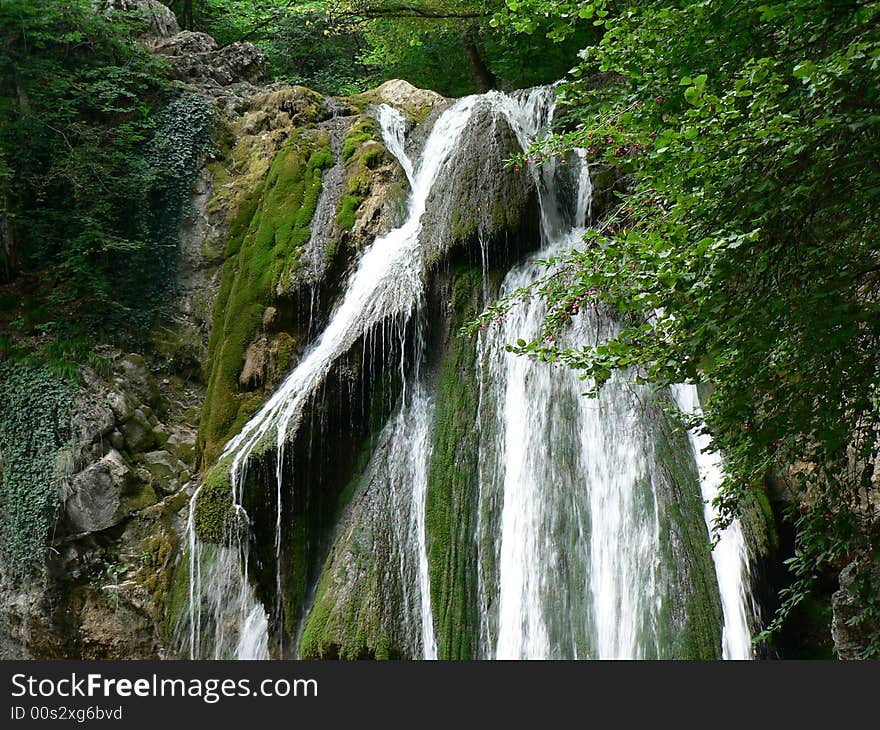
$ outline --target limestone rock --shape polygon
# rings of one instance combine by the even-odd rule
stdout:
[[[173,454],[187,467],[191,467],[194,465],[196,453],[196,432],[185,429],[175,429],[169,436],[165,446]]]
[[[384,83],[368,94],[375,97],[379,103],[385,103],[398,109],[419,121],[423,119],[434,109],[444,106],[448,103],[444,97],[434,91],[417,88],[407,81],[400,79],[392,79]]]
[[[114,383],[124,392],[135,398],[137,402],[148,407],[153,406],[157,403],[160,397],[160,393],[157,383],[147,368],[144,359],[141,355],[132,353],[125,356],[114,363]]]
[[[250,344],[246,352],[244,365],[239,378],[239,384],[242,390],[248,391],[253,390],[268,384],[273,384],[279,381],[289,363],[294,344],[293,339],[287,334],[282,332],[272,336],[260,335]]]
[[[157,0],[107,0],[106,4],[107,10],[114,10],[137,13],[143,17],[148,26],[144,34],[148,43],[152,43],[175,35],[181,31],[175,15],[168,7]]]
[[[252,44],[238,42],[220,48],[212,37],[204,33],[183,31],[152,46],[154,51],[169,58],[174,78],[200,86],[216,86],[223,87],[242,82],[255,84],[264,78],[267,70],[266,60],[260,51]]]
[[[453,247],[478,243],[505,242],[512,245],[518,238],[533,249],[537,242],[538,203],[536,190],[530,174],[505,165],[505,161],[522,151],[514,132],[504,117],[485,102],[475,108],[458,145],[448,161],[445,172],[437,180],[428,198],[426,210],[422,220],[428,266],[438,263]]]
[[[104,585],[97,588],[90,587],[75,594],[74,605],[77,610],[79,622],[79,642],[81,659],[159,659],[159,649],[156,642],[155,622],[148,609],[139,604],[147,601],[144,589],[139,590],[128,581],[123,582],[107,580]],[[131,600],[140,597],[141,601]]]
[[[166,450],[158,450],[143,454],[141,458],[143,466],[149,476],[150,485],[164,493],[170,493],[176,491],[179,486],[179,481],[182,474],[187,472],[186,465]]]
[[[141,409],[136,409],[130,418],[122,425],[121,430],[129,451],[133,453],[141,452],[149,450],[156,442],[154,433],[148,418]]]
[[[72,492],[65,502],[67,520],[73,532],[80,533],[97,532],[117,524],[128,515],[129,510],[126,497],[137,485],[134,475],[119,452],[114,449],[101,459],[73,477],[71,486]]]
[[[865,568],[854,560],[841,571],[839,578],[840,589],[832,595],[832,634],[837,654],[840,660],[858,660],[866,658],[868,645],[880,634],[880,626],[873,622],[864,622],[852,627],[848,622],[859,614],[863,608],[861,600],[857,593],[855,585],[858,571]],[[876,586],[880,586],[880,571],[875,567],[871,573]]]

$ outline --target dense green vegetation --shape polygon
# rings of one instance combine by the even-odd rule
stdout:
[[[116,12],[96,13],[88,0],[5,0],[0,6],[0,70],[0,285],[19,277],[4,316],[0,349],[6,354],[43,347],[51,362],[77,361],[88,351],[87,338],[150,323],[159,310],[176,264],[177,230],[190,181],[209,142],[214,113],[209,102],[200,96],[172,96],[165,80],[164,66],[132,40],[144,25],[142,16]],[[23,288],[30,293],[23,302],[12,302]]]
[[[537,18],[527,30],[492,23],[492,13],[505,7],[497,0],[488,3],[469,0],[421,0],[413,4],[388,0],[323,0],[303,2],[284,0],[177,0],[169,3],[184,26],[211,34],[223,45],[240,40],[252,41],[266,54],[272,78],[301,84],[328,94],[349,94],[364,90],[391,78],[404,78],[419,87],[430,88],[449,96],[460,96],[493,86],[517,88],[556,80],[568,70],[577,51],[595,38],[595,28],[586,20],[565,24],[568,34],[549,44],[545,35],[559,22],[555,17]]]
[[[858,559],[864,609],[858,621],[875,621],[880,613],[880,588],[877,584],[880,533],[874,473],[880,415],[877,400],[880,311],[877,304],[880,220],[880,3],[812,0],[579,4],[524,0],[495,21],[525,28],[536,13],[591,16],[605,30],[599,43],[586,49],[560,97],[568,112],[558,134],[531,152],[533,161],[577,147],[587,149],[592,160],[614,166],[629,183],[615,210],[566,261],[565,273],[535,285],[550,307],[544,340],[514,345],[515,351],[569,364],[600,387],[617,370],[632,369],[646,382],[710,381],[716,386],[706,405],[706,423],[715,447],[725,453],[728,476],[720,502],[727,519],[736,515],[743,498],[770,474],[788,484],[795,496],[790,513],[797,532],[795,553],[788,561],[793,578],[772,628],[809,593],[818,576]],[[579,308],[610,307],[626,325],[611,341],[565,350],[554,345],[556,333]],[[880,653],[880,637],[875,637],[872,652]]]
[[[522,0],[315,1],[179,0],[170,3],[184,27],[213,34],[222,45],[247,39],[266,53],[272,79],[305,84],[327,93],[350,94],[397,76],[448,95],[548,82],[571,72],[560,93],[559,129],[515,165],[586,149],[596,168],[611,167],[622,182],[611,212],[566,261],[565,273],[534,284],[550,306],[543,339],[511,346],[516,352],[565,363],[600,387],[618,370],[629,370],[657,386],[688,380],[715,385],[705,405],[705,427],[726,459],[728,477],[720,501],[726,521],[759,498],[768,478],[785,484],[797,543],[789,562],[792,578],[771,631],[824,579],[855,559],[859,567],[855,584],[864,609],[855,621],[880,622],[880,533],[876,481],[880,254],[880,2],[845,0],[600,1]],[[4,461],[0,500],[5,553],[27,562],[46,539],[55,496],[52,465],[33,456],[53,454],[68,438],[62,406],[71,396],[56,376],[72,376],[97,339],[144,337],[168,298],[187,190],[211,143],[215,108],[204,96],[171,88],[164,63],[136,43],[145,18],[118,12],[96,12],[92,0],[2,0],[0,15],[0,358],[37,353],[55,372],[28,364],[0,370],[6,418],[0,438]],[[238,376],[275,285],[297,267],[330,155],[326,138],[291,138],[232,223],[206,374],[210,386],[199,440],[209,462],[261,401],[262,394],[239,394]],[[561,350],[554,342],[573,314],[592,305],[615,311],[625,326],[608,342]],[[366,190],[354,174],[337,211],[339,226],[350,228]],[[367,121],[345,142],[344,158],[366,172],[371,160],[352,156],[374,130]],[[516,302],[509,300],[492,309],[473,329]],[[880,656],[880,635],[871,650]]]
[[[0,411],[4,416],[0,421],[0,530],[0,555],[12,573],[19,577],[44,570],[46,546],[59,502],[58,480],[64,475],[59,473],[56,457],[59,449],[66,445],[71,435],[70,412],[74,391],[73,387],[45,368],[23,367],[0,361]]]

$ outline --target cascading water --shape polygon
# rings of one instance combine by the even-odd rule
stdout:
[[[262,408],[227,445],[220,460],[229,458],[233,505],[242,514],[242,493],[247,475],[247,462],[254,450],[274,437],[276,456],[276,498],[277,502],[276,551],[280,549],[284,455],[285,446],[298,427],[305,407],[314,396],[335,361],[378,324],[396,319],[399,332],[403,333],[423,293],[423,265],[419,246],[420,222],[433,182],[464,128],[477,97],[468,97],[457,102],[438,119],[425,145],[417,172],[403,147],[403,115],[387,106],[379,107],[377,115],[387,148],[397,157],[411,183],[408,211],[404,224],[376,240],[363,256],[349,283],[342,301],[332,314],[327,327],[299,364]],[[226,623],[228,608],[211,601],[210,594],[236,579],[242,584],[237,614],[251,616],[253,596],[242,576],[246,567],[246,547],[220,548],[213,567],[221,572],[206,589],[201,581],[202,547],[197,544],[193,514],[190,518],[190,610],[191,656],[202,656],[204,651],[199,641],[202,603],[207,602],[213,611],[214,636],[211,644],[214,655],[242,655],[228,649],[222,626]],[[250,621],[251,626],[267,627],[268,619]],[[255,641],[262,646],[265,638],[261,637]]]
[[[724,617],[722,648],[724,659],[742,660],[755,658],[751,639],[750,620],[758,620],[758,610],[752,597],[750,588],[751,582],[750,557],[741,525],[738,519],[720,532],[712,554],[717,576]],[[697,429],[693,428],[688,431],[689,438],[698,467],[704,506],[705,519],[710,531],[714,531],[714,524],[718,517],[718,511],[714,504],[723,476],[722,464],[718,455],[708,450],[710,438]],[[702,413],[696,385],[678,385],[672,388],[677,405],[684,414],[698,416]]]
[[[480,520],[478,542],[489,545],[493,560],[481,563],[482,582],[484,605],[495,605],[494,613],[483,625],[480,638],[483,656],[503,659],[542,658],[638,658],[659,656],[656,640],[661,598],[658,589],[660,565],[658,508],[650,477],[652,462],[651,435],[644,424],[637,395],[622,381],[609,382],[599,400],[584,398],[585,385],[575,374],[537,365],[505,351],[505,344],[539,336],[546,306],[536,299],[522,302],[484,335],[478,356],[484,370],[481,410],[495,415],[482,425],[487,432],[481,452],[481,515],[491,515],[491,503],[501,503],[500,518]],[[589,175],[584,171],[578,193],[574,228],[559,236],[566,227],[556,208],[544,204],[544,232],[550,243],[537,256],[543,260],[578,246],[591,201]],[[607,337],[609,327],[593,312],[578,315],[566,337],[580,344]],[[515,292],[547,274],[546,267],[532,260],[511,270],[502,286],[502,294]]]
[[[505,344],[539,337],[547,308],[540,299],[525,298],[484,335],[479,352],[481,414],[494,414],[482,423],[488,434],[481,446],[480,516],[477,543],[484,547],[480,559],[481,626],[480,640],[482,656],[500,658],[651,658],[665,655],[668,648],[661,645],[664,603],[675,587],[664,583],[660,505],[654,475],[661,468],[657,437],[642,401],[651,395],[617,377],[607,384],[598,399],[583,398],[584,383],[573,373],[535,365],[506,351]],[[746,613],[750,601],[747,551],[740,526],[736,522],[722,535],[713,555],[724,617],[722,646],[723,658],[752,658],[751,639]],[[557,199],[541,200],[545,247],[534,259],[543,261],[580,245],[591,204],[591,185],[582,153],[578,155],[582,168],[573,228],[567,229]],[[712,505],[721,475],[718,458],[705,453],[705,437],[690,431],[689,438],[698,468],[707,525],[716,517]],[[575,315],[562,344],[574,347],[600,342],[613,332],[614,324],[594,311]],[[502,285],[502,295],[522,290],[549,272],[534,260],[511,269]],[[682,410],[694,411],[695,386],[678,386],[672,391]],[[556,171],[549,165],[544,173],[544,181]]]
[[[477,346],[479,467],[475,545],[479,655],[488,658],[652,658],[674,655],[674,629],[683,623],[675,572],[667,564],[675,554],[664,487],[664,440],[648,395],[622,378],[611,379],[598,399],[584,398],[585,384],[572,372],[535,364],[505,351],[507,343],[538,337],[546,309],[537,297],[523,302],[481,337]],[[276,554],[281,550],[283,490],[296,489],[285,471],[284,453],[333,366],[359,340],[368,341],[375,332],[399,343],[399,405],[381,431],[360,483],[385,492],[384,504],[393,525],[387,555],[403,602],[399,645],[410,656],[436,658],[425,512],[434,411],[430,377],[419,369],[423,354],[425,271],[421,221],[432,186],[452,153],[474,109],[483,104],[509,124],[523,149],[552,118],[556,90],[549,87],[508,95],[495,92],[459,100],[438,117],[415,167],[405,149],[406,118],[387,105],[375,111],[387,149],[398,159],[412,187],[405,223],[379,239],[364,253],[326,327],[272,397],[228,444],[222,458],[229,463],[235,508],[246,523],[242,504],[249,459],[268,448],[275,454]],[[191,507],[189,650],[191,657],[268,657],[270,619],[247,580],[247,539],[230,546],[202,545],[195,536],[194,513]],[[539,194],[543,250],[506,274],[501,293],[514,292],[548,273],[541,260],[579,246],[592,205],[590,178],[582,153],[561,164],[527,168]],[[724,657],[750,657],[747,605],[748,561],[741,533],[730,527],[714,557],[724,612]],[[565,337],[573,345],[599,341],[614,332],[614,322],[594,311],[577,314]],[[708,464],[696,434],[690,434],[693,460],[698,460],[704,500],[717,488],[718,463]],[[572,168],[580,172],[573,194],[561,182]],[[408,333],[416,332],[413,361],[403,355]],[[276,597],[282,592],[281,560],[277,560]],[[485,243],[481,241],[484,276],[488,267]],[[680,388],[674,392],[683,410],[687,404]]]

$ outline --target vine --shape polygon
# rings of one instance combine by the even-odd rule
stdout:
[[[7,361],[0,364],[0,499],[0,556],[13,573],[22,576],[37,573],[43,568],[46,548],[52,524],[59,505],[57,451],[71,440],[71,406],[75,393],[75,387],[54,375],[48,368]]]

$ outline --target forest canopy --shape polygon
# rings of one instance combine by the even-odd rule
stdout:
[[[570,67],[577,51],[595,40],[597,28],[585,19],[563,23],[566,30],[551,43],[547,36],[562,27],[556,15],[535,14],[531,25],[498,23],[498,15],[507,13],[507,6],[498,0],[486,3],[469,0],[434,0],[410,2],[391,0],[330,0],[319,2],[292,2],[288,0],[176,0],[170,3],[185,27],[211,33],[221,44],[242,40],[253,42],[267,55],[272,78],[308,86],[328,94],[356,93],[390,78],[404,78],[415,85],[455,97],[494,87],[517,88],[558,80]]]

